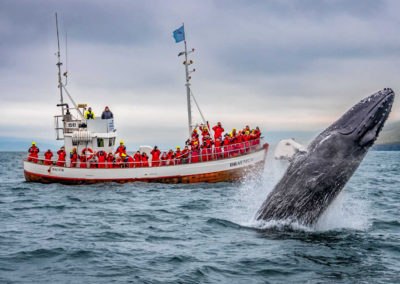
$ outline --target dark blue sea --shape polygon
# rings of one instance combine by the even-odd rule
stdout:
[[[55,184],[47,185],[24,182],[21,160],[25,153],[0,153],[0,283],[111,283],[115,282],[150,283],[374,283],[400,283],[400,152],[380,152],[372,151],[367,156],[342,193],[327,211],[314,228],[288,227],[278,223],[261,224],[254,221],[254,214],[282,174],[286,166],[283,162],[268,160],[263,179],[254,181],[250,178],[239,184],[222,183],[218,184],[170,185],[137,183],[70,186]]]

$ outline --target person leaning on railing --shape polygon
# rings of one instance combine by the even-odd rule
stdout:
[[[38,154],[40,151],[38,147],[36,147],[36,143],[34,142],[32,142],[32,146],[30,147],[28,151],[29,153],[28,159],[26,160],[33,162],[33,163],[37,163],[38,159]]]

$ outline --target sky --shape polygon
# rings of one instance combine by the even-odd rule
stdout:
[[[171,33],[184,23],[188,47],[196,49],[189,57],[195,62],[191,67],[197,70],[191,74],[192,90],[207,120],[213,125],[220,120],[227,129],[240,128],[247,124],[260,127],[267,139],[285,138],[292,133],[313,133],[323,130],[361,99],[385,87],[400,91],[400,1],[361,0],[331,1],[302,0],[280,1],[110,1],[100,0],[86,1],[0,0],[0,100],[1,104],[0,137],[20,139],[52,141],[55,137],[53,116],[58,114],[59,93],[57,86],[55,11],[59,17],[63,69],[68,68],[68,90],[77,103],[88,103],[99,117],[106,104],[113,112],[119,137],[134,147],[138,145],[182,145],[187,135],[187,109],[183,58],[176,55],[183,50],[183,43],[175,43]],[[400,120],[400,105],[397,98],[389,120]],[[200,122],[200,116],[193,110],[194,121]]]

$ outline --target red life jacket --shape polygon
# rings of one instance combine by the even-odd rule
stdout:
[[[156,149],[158,150],[152,150],[151,153],[152,157],[152,161],[158,161],[160,160],[160,156],[161,154],[160,150]]]
[[[81,155],[79,158],[80,162],[80,168],[87,168],[86,160],[87,162],[87,160],[85,155]]]
[[[116,151],[115,154],[119,154],[121,156],[123,152],[126,156],[126,147],[124,146],[119,146]]]
[[[148,158],[149,157],[145,154],[141,156],[142,167],[149,167]]]
[[[107,168],[112,168],[113,166],[114,160],[115,160],[112,154],[108,154],[106,159],[107,161]]]
[[[46,151],[44,155],[45,157],[45,159],[44,164],[46,165],[50,165],[52,164],[51,159],[53,155],[54,154],[50,151]]]
[[[96,155],[98,158],[98,167],[101,168],[105,168],[106,154],[104,151],[99,151],[99,153],[98,151]]]
[[[137,153],[134,155],[134,163],[135,161],[134,167],[141,167],[141,154]]]
[[[57,153],[58,155],[57,166],[61,166],[60,167],[64,166],[65,162],[66,152],[63,150],[58,150]]]
[[[134,167],[134,159],[129,155],[128,155],[125,160],[126,166],[130,168]]]
[[[201,154],[202,159],[203,163],[204,161],[208,161],[209,159],[208,155],[208,151],[206,147],[204,147],[203,149],[202,147]]]

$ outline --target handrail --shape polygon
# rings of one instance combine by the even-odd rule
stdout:
[[[156,161],[152,161],[149,157],[148,161],[132,162],[125,162],[121,161],[119,165],[115,158],[111,167],[108,167],[109,165],[107,161],[103,163],[99,163],[95,156],[90,160],[86,161],[85,167],[81,167],[81,163],[78,159],[74,167],[72,167],[70,160],[68,166],[66,166],[66,161],[60,161],[65,164],[61,167],[73,168],[89,168],[93,169],[100,168],[130,168],[149,167],[170,166],[186,164],[190,164],[227,159],[234,157],[243,156],[256,151],[262,148],[261,139],[259,138],[253,140],[217,147],[208,148],[209,152],[205,154],[201,154],[202,149],[199,150],[197,154],[193,156],[193,151],[188,152],[188,156],[178,158],[162,160],[161,158]],[[47,159],[36,157],[38,158],[31,158],[33,163],[35,163],[52,166],[56,165],[59,161],[54,159]],[[95,164],[97,167],[91,167],[90,164]],[[23,160],[30,162],[27,158]],[[234,149],[226,150],[230,147]]]

